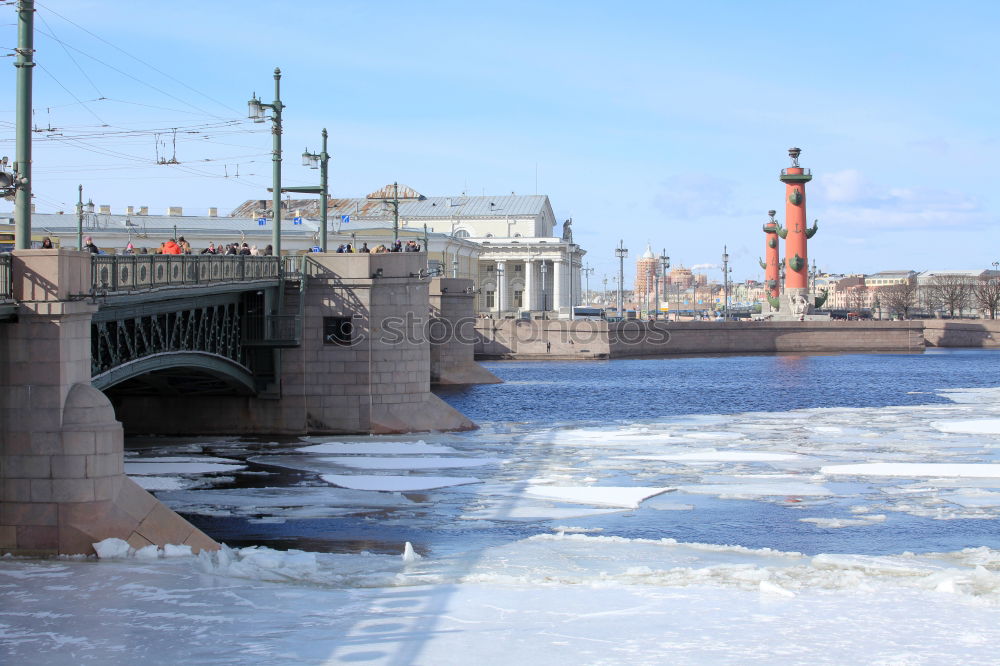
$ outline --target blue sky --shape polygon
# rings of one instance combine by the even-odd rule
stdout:
[[[56,130],[35,134],[36,201],[40,211],[71,210],[80,183],[97,204],[150,206],[155,213],[175,204],[194,214],[216,205],[226,212],[248,198],[268,198],[270,136],[267,126],[244,123],[249,95],[272,99],[272,69],[281,66],[285,116],[285,184],[311,184],[317,173],[299,166],[302,149],[318,150],[320,129],[330,131],[331,189],[336,196],[361,196],[397,179],[428,195],[535,193],[549,194],[559,220],[569,217],[597,278],[618,272],[612,249],[621,237],[635,259],[648,243],[667,250],[675,265],[718,264],[723,244],[729,244],[736,279],[759,277],[764,238],[760,228],[770,207],[784,217],[783,186],[776,178],[791,145],[803,148],[801,162],[815,173],[808,190],[808,214],[821,225],[809,249],[822,271],[869,272],[886,269],[984,268],[1000,258],[994,155],[998,147],[998,2],[854,2],[789,4],[785,2],[325,2],[193,1],[120,3],[110,0],[37,0],[35,123]],[[14,69],[7,58],[0,87],[0,152],[13,156]],[[13,6],[0,12],[0,44],[7,53],[16,43]],[[157,158],[173,156],[172,127],[178,127],[177,166],[155,164]]]

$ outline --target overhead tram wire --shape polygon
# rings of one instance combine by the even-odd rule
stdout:
[[[222,118],[221,116],[202,109],[148,82],[134,76],[116,67],[69,44],[66,44],[51,34],[36,29],[36,32],[43,34],[77,52],[134,81],[152,89],[161,94],[183,104],[187,104],[192,107],[200,111],[207,116],[215,118]]]
[[[42,7],[54,15],[66,21],[80,30],[84,32],[142,64],[165,77],[172,80],[191,91],[233,112],[240,113],[239,109],[219,101],[208,95],[192,87],[180,80],[150,64],[90,31],[41,3],[35,2],[36,6]],[[210,113],[207,115],[215,115]]]
[[[67,50],[64,44],[60,44],[67,56],[74,64],[83,76],[91,85],[97,93],[99,98],[105,98],[102,92],[98,87],[89,77],[86,72]],[[38,15],[41,21],[53,35],[55,32],[44,18],[44,13]]]
[[[85,109],[99,121],[105,125],[103,126],[109,126],[101,117],[82,101],[71,91],[43,65],[39,62],[34,63],[44,72],[52,78],[57,84],[80,104]]]

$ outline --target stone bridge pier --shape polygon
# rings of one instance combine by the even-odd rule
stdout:
[[[19,303],[16,322],[0,325],[0,552],[35,555],[93,553],[92,544],[108,537],[121,537],[137,548],[152,544],[189,544],[194,550],[219,548],[214,541],[158,501],[123,473],[123,430],[107,397],[91,385],[91,319],[98,306],[72,297],[87,293],[91,284],[91,254],[68,250],[28,250],[13,252],[14,298]]]
[[[430,340],[431,380],[432,384],[445,385],[493,384],[503,382],[475,361],[475,347],[478,337],[474,304],[473,281],[469,279],[453,278],[433,278],[429,287],[431,318],[428,327],[427,334]]]

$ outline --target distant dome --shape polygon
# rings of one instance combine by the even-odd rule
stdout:
[[[650,244],[647,244],[647,249],[641,258],[646,259],[655,259],[655,255],[654,255]]]

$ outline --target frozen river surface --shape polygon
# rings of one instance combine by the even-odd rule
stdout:
[[[728,357],[599,363],[492,364],[508,384],[454,392],[446,397],[484,427],[473,433],[386,437],[307,438],[294,441],[134,440],[126,466],[133,478],[230,547],[218,554],[132,552],[104,543],[104,559],[0,560],[0,663],[324,663],[441,664],[879,663],[888,664],[996,663],[1000,617],[1000,354],[965,351],[909,356]]]

